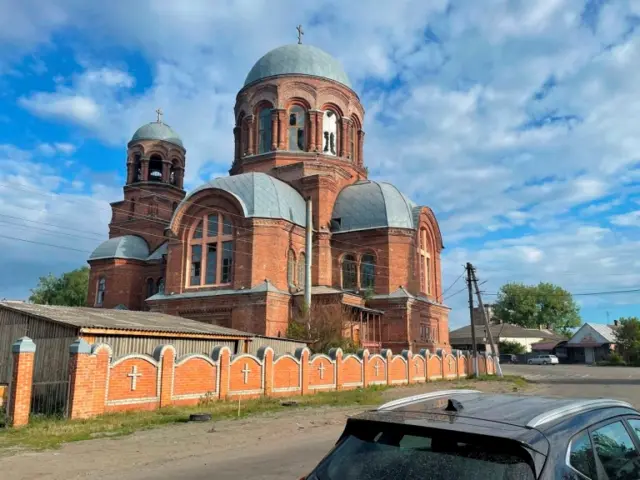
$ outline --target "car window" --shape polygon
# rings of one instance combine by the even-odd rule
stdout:
[[[628,422],[632,429],[635,433],[638,440],[640,441],[640,419],[629,419]]]
[[[633,443],[632,439],[621,421],[619,421],[599,428],[592,432],[592,437],[596,452],[609,479],[624,480],[636,480],[640,478],[640,455]]]
[[[589,478],[596,478],[595,471],[595,459],[590,438],[587,432],[584,432],[576,437],[571,441],[569,453],[569,464],[571,467]]]
[[[422,480],[426,478],[433,480],[452,480],[456,479],[475,480],[499,479],[504,480],[535,480],[533,469],[526,460],[526,453],[516,446],[506,452],[493,445],[468,443],[449,436],[435,435],[407,435],[395,428],[389,427],[372,433],[348,435],[318,467],[311,478],[322,480],[342,480],[351,479],[374,480]]]

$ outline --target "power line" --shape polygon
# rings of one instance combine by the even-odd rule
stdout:
[[[0,238],[25,242],[28,243],[52,247],[69,250],[81,252],[86,253],[92,253],[86,250],[77,249],[70,247],[52,244],[31,240],[8,236],[0,235]]]

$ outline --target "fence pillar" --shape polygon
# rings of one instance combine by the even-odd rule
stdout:
[[[402,357],[406,359],[407,365],[407,383],[410,384],[415,383],[413,372],[413,368],[412,370],[413,364],[412,358],[413,356],[411,350],[404,349],[401,353]]]
[[[301,375],[301,395],[307,395],[309,392],[309,376],[310,366],[309,362],[310,356],[310,352],[308,348],[304,347],[295,350],[295,357],[300,361]]]
[[[329,356],[334,363],[335,371],[335,376],[336,390],[338,391],[343,390],[343,366],[342,364],[343,352],[341,348],[334,348],[329,350]]]
[[[93,407],[94,399],[95,365],[96,357],[91,354],[91,346],[84,340],[79,338],[69,346],[70,357],[69,370],[69,395],[67,400],[68,410],[68,417],[72,419],[88,418],[94,415]]]
[[[12,377],[11,381],[8,407],[7,412],[10,425],[14,427],[20,427],[28,424],[31,408],[31,402],[33,383],[33,377],[34,361],[36,346],[30,338],[26,337],[22,337],[12,345],[13,363]]]
[[[231,353],[229,347],[214,347],[211,357],[217,365],[218,373],[218,394],[220,399],[224,400],[227,398],[229,390],[230,362]]]
[[[368,349],[364,349],[357,352],[358,357],[362,360],[362,372],[363,388],[369,387],[370,381],[369,363],[370,355]]]
[[[154,356],[160,367],[160,390],[159,394],[160,398],[160,409],[172,405],[172,391],[174,368],[176,353],[175,348],[171,345],[159,345],[154,352]]]
[[[264,385],[263,395],[267,396],[271,396],[273,389],[273,384],[274,352],[271,347],[261,347],[257,353],[257,357],[261,360],[262,364],[263,385]]]

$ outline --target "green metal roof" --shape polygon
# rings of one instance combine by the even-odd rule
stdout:
[[[257,61],[248,74],[245,81],[245,86],[260,80],[274,76],[290,74],[307,75],[326,78],[343,84],[348,87],[352,86],[340,62],[324,51],[314,46],[303,44],[292,44],[279,47],[269,52]]]
[[[186,196],[181,205],[188,202],[193,195],[201,191],[209,189],[218,189],[228,192],[236,198],[242,207],[244,216],[248,217],[283,219],[304,227],[306,222],[306,213],[305,202],[301,195],[291,186],[267,174],[258,172],[252,172],[226,177],[220,177],[198,187]]]
[[[115,258],[124,259],[146,260],[149,256],[149,248],[145,240],[140,237],[133,235],[126,235],[128,236],[115,237],[108,240],[99,245],[92,253],[89,258],[89,261],[103,259],[111,259]]]
[[[169,142],[184,148],[182,141],[178,134],[169,126],[161,122],[151,122],[139,128],[134,134],[131,141],[148,140],[159,140]]]

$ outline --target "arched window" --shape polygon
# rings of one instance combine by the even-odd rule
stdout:
[[[149,166],[148,181],[162,181],[162,158],[158,155],[152,155],[149,162]]]
[[[290,249],[288,252],[287,265],[287,278],[289,287],[293,287],[295,284],[295,275],[296,263],[294,251]]]
[[[164,294],[164,278],[160,277],[157,281],[156,288],[156,293]]]
[[[258,154],[265,153],[271,150],[272,143],[271,118],[271,108],[264,107],[260,111],[258,121]]]
[[[133,182],[138,182],[142,180],[141,169],[141,155],[137,152],[134,157],[134,171]]]
[[[357,128],[355,122],[352,122],[350,129],[349,142],[349,148],[350,156],[351,160],[354,164],[357,163],[356,158],[357,132]]]
[[[154,280],[152,278],[148,278],[150,279],[147,279],[146,288],[146,298],[153,296],[156,292],[155,288],[156,288]]]
[[[306,285],[306,257],[304,253],[300,253],[298,260],[298,276],[297,283],[300,289],[304,289]]]
[[[331,110],[324,111],[323,122],[323,142],[322,153],[329,155],[337,155],[337,114]]]
[[[229,284],[232,280],[233,258],[233,225],[228,217],[218,212],[214,212],[204,216],[197,223],[191,235],[189,243],[189,286],[204,286]]]
[[[106,290],[106,280],[104,277],[100,277],[102,278],[99,278],[97,283],[96,302],[96,306],[102,306],[104,302]]]
[[[346,290],[355,290],[357,287],[357,265],[355,257],[350,254],[348,254],[343,257],[342,264],[342,288]]]
[[[419,249],[421,277],[421,291],[427,294],[431,294],[431,261],[428,249],[427,235],[427,231],[424,227],[420,229]]]
[[[289,151],[306,151],[306,138],[305,134],[306,116],[305,110],[300,105],[294,105],[289,112]]]
[[[373,289],[375,281],[375,257],[371,254],[366,254],[362,256],[360,266],[360,274],[361,288],[366,289]]]

